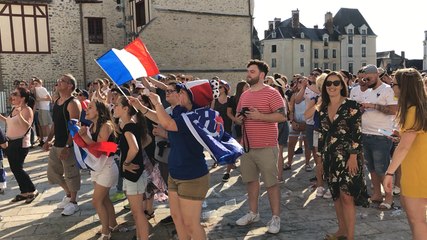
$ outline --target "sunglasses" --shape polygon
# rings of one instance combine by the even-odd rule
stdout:
[[[329,87],[333,85],[335,86],[339,86],[341,83],[341,81],[340,80],[336,80],[334,81],[326,81],[325,84],[328,88]]]
[[[81,94],[76,95],[79,96],[83,96],[83,94],[79,93]]]
[[[177,92],[177,90],[169,90],[169,89],[165,91],[167,95],[168,94],[171,94],[175,92]]]
[[[94,82],[93,85],[98,85],[98,82]]]
[[[391,82],[390,85],[392,89],[394,86],[399,86],[399,84],[394,82]]]

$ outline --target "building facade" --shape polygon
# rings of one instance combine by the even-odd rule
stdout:
[[[47,87],[51,88],[58,77],[64,73],[72,73],[78,81],[80,87],[96,78],[105,76],[94,60],[112,48],[122,48],[136,37],[140,37],[146,45],[158,65],[161,72],[190,74],[202,78],[209,78],[219,76],[223,79],[238,80],[245,77],[245,64],[252,56],[252,28],[253,0],[218,1],[200,0],[128,0],[31,0],[0,0],[0,91],[9,91],[14,80],[27,80],[33,75],[45,80]]]
[[[299,10],[292,10],[292,17],[283,21],[279,18],[275,18],[274,21],[269,21],[269,27],[264,34],[264,38],[261,42],[262,56],[263,60],[269,63],[273,72],[282,73],[289,76],[299,73],[299,74],[308,75],[313,68],[318,68],[336,70],[345,69],[354,73],[363,66],[376,62],[376,36],[366,21],[357,9],[353,9],[341,8],[334,17],[329,11],[325,15],[325,19],[324,28],[320,29],[317,25],[312,28],[308,28],[301,23],[299,19]]]
[[[423,70],[426,70],[427,68],[427,31],[424,31],[425,35],[425,38],[423,42],[423,53],[424,51],[423,58]]]

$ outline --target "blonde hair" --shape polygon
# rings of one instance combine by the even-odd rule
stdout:
[[[316,80],[316,87],[320,90],[318,91],[322,91],[322,87],[327,75],[326,73],[323,73],[317,77]]]

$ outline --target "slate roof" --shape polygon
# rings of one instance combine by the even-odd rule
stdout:
[[[333,20],[334,26],[336,26],[339,33],[345,34],[345,28],[343,28],[347,26],[351,23],[355,26],[354,33],[356,35],[362,34],[360,33],[358,28],[362,26],[364,23],[368,28],[367,35],[375,35],[375,34],[367,22],[359,11],[358,9],[342,8],[334,15]]]
[[[323,35],[328,33],[330,41],[339,41],[339,36],[345,34],[345,27],[351,23],[355,26],[354,34],[360,34],[358,28],[365,24],[368,28],[367,35],[375,35],[369,25],[361,14],[358,9],[341,8],[337,13],[333,19],[334,26],[334,30],[332,34],[329,34],[325,28],[307,28],[300,22],[300,28],[292,28],[292,18],[289,18],[281,22],[275,29],[276,34],[276,38],[272,38],[272,33],[270,32],[264,39],[282,39],[297,38],[301,38],[301,32],[303,32],[305,36],[305,39],[309,39],[313,41],[323,41]]]

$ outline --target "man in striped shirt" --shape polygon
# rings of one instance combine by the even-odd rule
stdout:
[[[273,88],[264,84],[264,81],[269,69],[268,65],[264,61],[252,60],[247,64],[247,82],[251,85],[250,89],[242,94],[237,107],[237,123],[242,125],[243,133],[243,144],[245,152],[241,159],[241,168],[242,180],[247,184],[249,208],[250,212],[235,222],[236,224],[242,226],[259,221],[258,205],[258,201],[260,189],[260,173],[267,190],[273,217],[268,224],[268,232],[276,234],[280,231],[280,188],[277,180],[278,170],[277,166],[278,152],[278,130],[277,123],[286,121],[285,108],[284,102],[279,92]]]

